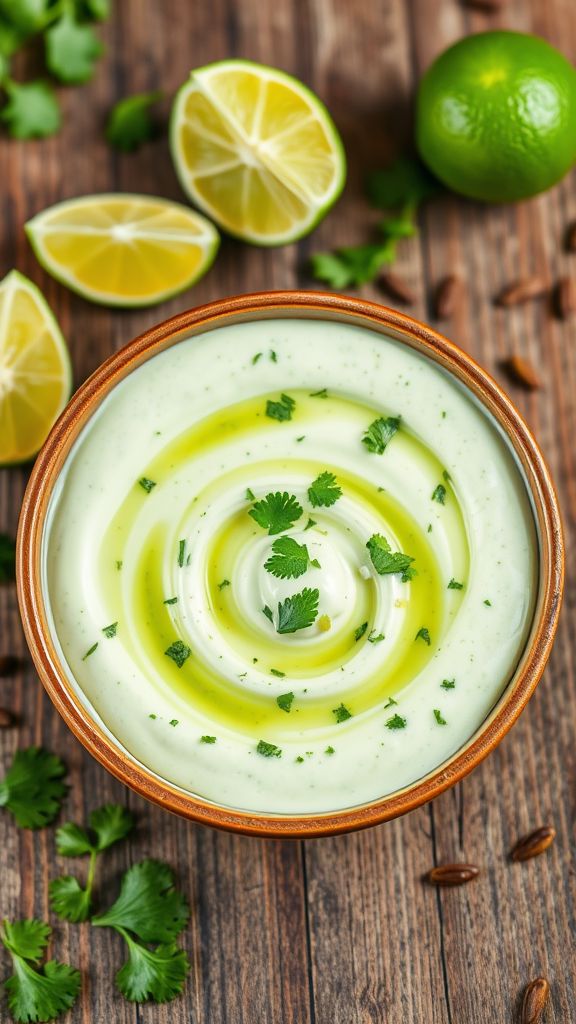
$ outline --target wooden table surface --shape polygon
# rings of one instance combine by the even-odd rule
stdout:
[[[105,28],[106,54],[89,86],[61,91],[66,123],[58,136],[35,144],[0,140],[0,276],[15,266],[38,282],[58,315],[72,352],[77,385],[109,354],[155,322],[192,305],[243,291],[311,286],[305,260],[314,249],[363,241],[374,217],[361,198],[362,174],[388,161],[407,139],[415,82],[436,54],[465,33],[502,26],[539,33],[576,58],[575,0],[509,0],[497,14],[472,11],[457,0],[224,0],[122,0]],[[14,586],[0,588],[0,653],[16,652],[26,660],[22,674],[0,681],[0,703],[20,714],[20,728],[0,733],[4,768],[17,747],[40,742],[66,758],[73,785],[63,813],[79,822],[104,801],[126,802],[138,816],[137,839],[110,853],[106,872],[116,886],[120,871],[145,855],[171,862],[192,904],[191,924],[184,937],[193,968],[183,997],[168,1006],[128,1005],[114,990],[112,979],[124,953],[119,937],[57,922],[48,911],[48,880],[71,867],[55,856],[53,828],[35,833],[16,829],[9,815],[0,814],[0,912],[8,918],[34,915],[53,920],[55,954],[81,967],[84,977],[83,995],[67,1021],[161,1024],[365,1024],[502,1024],[517,1019],[519,992],[533,976],[544,973],[552,984],[552,1003],[544,1020],[572,1024],[576,1019],[574,873],[575,688],[573,642],[576,622],[575,577],[570,573],[561,626],[549,666],[526,712],[498,750],[463,783],[409,816],[363,833],[302,843],[264,841],[218,833],[170,817],[125,790],[81,749],[45,696],[29,660],[21,630]],[[195,289],[156,309],[116,313],[90,305],[55,283],[37,265],[21,227],[30,215],[67,196],[109,190],[143,191],[183,199],[169,159],[166,134],[134,155],[120,156],[104,143],[102,127],[111,104],[122,95],[161,87],[169,97],[193,66],[235,55],[280,66],[302,78],[327,102],[342,132],[352,165],[342,201],[310,239],[272,252],[225,241],[216,266]],[[563,252],[562,231],[576,216],[575,174],[550,193],[517,207],[486,208],[450,197],[432,204],[422,217],[420,236],[403,245],[397,268],[418,296],[410,312],[434,323],[429,293],[442,274],[455,271],[466,281],[466,298],[456,318],[440,327],[500,380],[499,361],[512,351],[526,354],[543,377],[540,393],[508,388],[544,449],[560,494],[570,553],[576,519],[576,323],[555,320],[544,301],[505,311],[494,307],[493,297],[503,284],[523,273],[540,273],[552,282],[564,273],[576,274],[576,256]],[[421,875],[434,864],[463,858],[482,865],[481,878],[465,888],[439,891],[422,884]],[[548,854],[523,865],[512,865],[506,855],[518,836],[547,821],[559,832]],[[27,475],[23,468],[0,472],[0,530],[14,532]],[[382,300],[376,288],[364,294]],[[0,1022],[9,1020],[2,1002]]]

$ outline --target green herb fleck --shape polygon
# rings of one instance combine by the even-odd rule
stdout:
[[[245,494],[245,496],[246,500],[250,501],[254,501],[255,499],[255,495],[253,491],[249,488],[247,488]]]
[[[433,713],[437,724],[440,725],[446,725],[447,723],[443,717],[439,709],[434,709]]]
[[[308,497],[310,502],[313,507],[330,507],[341,497],[342,491],[340,487],[337,483],[335,475],[327,471],[323,471],[311,485],[308,490]]]
[[[430,533],[432,532],[432,525],[433,524],[429,523],[427,528],[427,532]]]
[[[305,759],[305,758],[300,755],[299,755],[295,758],[295,762],[298,763],[304,763]]]
[[[318,614],[319,589],[304,588],[301,592],[287,598],[278,604],[278,617],[277,632],[281,634],[293,633],[301,629],[309,627],[315,620]]]
[[[455,688],[455,679],[450,680],[448,679],[443,679],[440,685],[443,689],[448,690]]]
[[[429,630],[425,627],[421,627],[418,631],[415,637],[415,641],[422,639],[430,647],[431,641]]]
[[[116,637],[117,633],[118,622],[115,622],[102,629],[102,632],[106,638],[112,638]]]
[[[292,419],[292,414],[296,405],[295,401],[288,395],[282,394],[279,401],[268,400],[266,406],[266,415],[270,418],[280,421],[287,421]]]
[[[148,717],[153,720],[155,720],[157,719],[157,715],[153,713],[150,713]]]
[[[362,442],[369,452],[376,454],[383,454],[391,440],[398,431],[400,424],[400,417],[390,417],[386,418],[380,417],[372,422],[362,438]]]
[[[278,359],[276,351],[271,349],[269,352],[269,358],[271,362],[277,363]]]
[[[385,724],[386,728],[392,730],[396,730],[405,728],[407,723],[405,718],[396,713],[396,714],[387,720]]]
[[[262,352],[258,352],[253,356],[251,361],[252,365],[256,365],[262,356],[263,354]]]
[[[452,578],[451,579],[446,589],[456,590],[460,590],[464,589],[464,584],[455,580],[456,579]]]
[[[328,393],[326,387],[316,392],[309,394],[309,397],[313,397],[323,399],[328,399]]]
[[[265,498],[257,502],[248,513],[260,527],[268,530],[269,536],[288,530],[301,517],[303,510],[294,495],[290,495],[286,492],[268,493]]]
[[[274,668],[272,668],[269,670],[271,674],[279,678],[283,678],[285,677],[285,673],[281,671]]]
[[[394,698],[390,696],[387,702],[384,706],[385,711],[386,710],[393,706],[397,706],[399,704],[398,703]]]
[[[308,530],[317,525],[317,522],[315,521],[311,518],[309,518],[304,530]]]
[[[178,602],[178,597],[176,596],[171,598],[170,598],[163,601],[163,604],[168,605],[172,605]]]
[[[491,607],[491,602],[489,599],[485,599],[483,603],[487,606],[490,607]]]
[[[260,740],[257,745],[256,750],[258,753],[265,757],[281,757],[283,751],[275,744]]]
[[[270,606],[265,605],[262,610],[262,612],[268,619],[272,624],[273,622],[273,615],[272,610],[268,607]]]
[[[365,634],[368,626],[368,622],[366,621],[356,628],[354,635],[355,642],[358,642]]]
[[[374,534],[365,545],[369,551],[372,563],[378,574],[383,575],[400,573],[402,582],[408,582],[418,574],[412,566],[414,558],[399,552],[392,552],[389,544],[385,537],[379,534]]]
[[[218,588],[220,591],[225,588],[229,586],[230,586],[230,582],[228,579],[224,579],[218,584]]]
[[[204,735],[200,737],[200,742],[207,744],[212,744],[216,743],[217,739],[216,736],[207,735]]]
[[[179,542],[178,555],[178,566],[182,568],[184,566],[186,558],[186,540],[182,538]]]
[[[175,719],[171,719],[169,723],[170,726],[175,727],[179,724],[179,720]]]
[[[438,484],[434,490],[431,496],[431,500],[435,501],[440,504],[445,505],[447,490],[442,484]]]
[[[157,484],[149,478],[143,477],[138,482],[142,489],[148,493],[150,493]]]
[[[117,571],[119,571],[121,570],[123,565],[123,561],[121,560],[116,560],[115,564],[116,566]]]
[[[265,563],[264,568],[274,576],[282,579],[297,578],[305,573],[310,565],[320,569],[318,561],[309,557],[307,546],[299,543],[291,537],[283,536],[273,542],[272,547],[273,553]]]
[[[279,708],[285,712],[290,712],[292,705],[295,696],[293,692],[290,692],[280,695],[276,698],[276,702]]]
[[[330,745],[325,749],[324,753],[327,755],[333,755],[335,752],[335,748]]]
[[[82,661],[84,661],[95,652],[98,646],[98,642],[96,642],[88,649],[82,658]]]
[[[336,720],[337,724],[339,724],[351,718],[352,714],[346,706],[342,702],[338,707],[332,710]]]
[[[157,131],[157,127],[152,117],[150,108],[162,98],[162,93],[158,91],[138,94],[123,98],[114,105],[109,115],[105,132],[107,141],[115,148],[124,152],[131,152],[138,148],[145,142],[153,138]]]
[[[385,635],[381,633],[376,634],[374,629],[370,634],[368,638],[368,642],[375,644],[381,642],[385,639]]]
[[[164,654],[173,660],[180,670],[191,654],[191,649],[181,640],[175,640],[166,650]]]

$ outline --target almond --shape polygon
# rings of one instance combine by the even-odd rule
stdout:
[[[498,306],[508,307],[518,305],[543,296],[548,292],[549,288],[548,284],[544,278],[539,276],[534,275],[529,277],[521,278],[509,284],[500,292],[495,301]]]
[[[467,883],[477,877],[479,873],[479,869],[476,865],[465,863],[453,863],[438,866],[433,868],[427,873],[426,878],[430,884],[441,886],[455,886]]]
[[[525,990],[522,1005],[521,1020],[521,1024],[539,1024],[549,999],[550,989],[548,981],[543,977],[538,977],[529,983]]]
[[[534,830],[530,833],[519,840],[512,850],[510,855],[512,860],[518,862],[524,861],[540,855],[552,844],[556,835],[555,829],[551,826],[543,826]]]

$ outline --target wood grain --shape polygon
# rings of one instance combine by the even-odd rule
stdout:
[[[468,32],[503,26],[540,33],[575,59],[576,11],[572,0],[510,0],[493,14],[470,9],[456,0],[388,0],[380,5],[338,0],[217,0],[205,5],[173,0],[123,0],[104,32],[107,54],[90,86],[61,91],[66,120],[60,136],[36,144],[0,140],[0,275],[15,266],[38,282],[57,313],[72,350],[76,384],[82,381],[107,355],[146,327],[192,304],[243,291],[310,285],[304,264],[311,250],[365,240],[376,220],[360,195],[363,174],[385,162],[408,141],[414,87],[420,73],[445,46]],[[549,667],[531,704],[502,745],[471,777],[424,809],[363,834],[306,843],[272,843],[210,832],[168,816],[125,791],[81,750],[48,702],[26,656],[13,587],[0,588],[0,652],[23,655],[25,671],[0,681],[0,703],[20,715],[20,728],[0,732],[3,767],[17,746],[39,741],[65,755],[73,782],[65,815],[82,822],[90,810],[107,800],[126,801],[139,817],[137,840],[111,852],[102,870],[100,895],[107,899],[127,864],[150,854],[170,861],[192,903],[192,922],[184,937],[193,967],[184,997],[166,1007],[133,1007],[116,994],[111,980],[122,959],[121,941],[106,932],[55,923],[54,951],[80,966],[84,974],[83,999],[68,1017],[70,1024],[255,1024],[397,1024],[500,1024],[516,1019],[524,986],[540,973],[552,982],[546,1024],[575,1021],[574,948],[575,685],[573,643],[576,626],[576,583],[570,573],[561,627]],[[350,156],[349,182],[339,206],[309,240],[271,253],[225,241],[216,266],[193,291],[151,311],[113,313],[85,303],[48,278],[37,265],[22,232],[23,221],[47,205],[69,196],[102,190],[134,190],[181,198],[164,136],[130,157],[111,153],[101,131],[109,107],[120,95],[161,86],[168,98],[193,66],[228,56],[243,56],[284,67],[315,87],[335,115]],[[529,394],[503,380],[547,454],[561,497],[569,552],[574,544],[576,521],[576,349],[573,323],[556,319],[542,301],[504,311],[492,302],[504,283],[534,273],[551,280],[576,273],[576,256],[561,245],[568,224],[576,219],[574,174],[550,193],[516,207],[487,208],[452,197],[437,201],[423,214],[420,236],[403,244],[396,270],[418,296],[412,312],[433,322],[433,289],[442,277],[455,272],[463,281],[464,298],[445,331],[499,378],[501,360],[515,352],[530,360],[543,380],[543,390]],[[0,817],[1,916],[48,915],[47,884],[66,867],[55,855],[53,831],[22,832],[3,813]],[[482,875],[468,887],[439,891],[422,883],[421,876],[435,864],[464,860],[480,864]],[[545,855],[525,864],[511,864],[507,855],[519,836],[548,821],[557,829],[557,840]],[[0,472],[0,529],[14,532],[27,473],[22,468]],[[377,289],[365,288],[365,295],[381,300]]]

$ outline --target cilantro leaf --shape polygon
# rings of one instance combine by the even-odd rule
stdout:
[[[392,552],[389,544],[385,537],[379,534],[374,534],[369,540],[366,545],[369,551],[372,563],[378,574],[383,575],[400,573],[402,582],[409,582],[416,574],[416,570],[411,566],[415,558],[399,552]]]
[[[438,709],[433,709],[434,716],[437,724],[442,726],[447,724],[446,720],[444,719],[440,710]]]
[[[433,492],[431,496],[431,500],[435,501],[440,504],[445,505],[447,492],[443,484],[438,484]]]
[[[106,139],[115,148],[125,152],[133,151],[156,135],[156,126],[150,112],[150,107],[162,97],[162,92],[156,91],[131,96],[120,100],[111,110],[106,127]]]
[[[455,679],[450,680],[448,679],[443,679],[440,685],[443,689],[447,690],[455,688]]]
[[[138,483],[146,493],[150,493],[157,484],[156,482],[146,477],[142,477],[138,482]]]
[[[369,452],[376,454],[383,454],[387,446],[400,427],[400,417],[380,417],[371,423],[362,438],[362,442]]]
[[[338,707],[332,710],[335,716],[337,724],[339,724],[351,718],[352,715],[348,708],[342,703]]]
[[[268,400],[266,406],[266,415],[271,418],[281,421],[287,421],[292,419],[292,413],[296,405],[295,400],[285,394],[281,394],[280,401],[275,401]]]
[[[395,244],[388,239],[381,243],[354,247],[342,247],[332,252],[318,252],[311,256],[311,267],[314,278],[327,283],[336,289],[360,285],[374,279],[383,265],[393,262],[395,254]]]
[[[280,709],[287,713],[291,711],[292,704],[295,696],[293,692],[290,692],[280,695],[276,698],[276,703]]]
[[[8,978],[5,984],[9,1008],[14,1019],[19,1022],[31,1022],[51,1020],[72,1007],[78,996],[81,984],[81,973],[74,968],[53,960],[46,962],[41,969],[35,970],[29,962],[38,960],[51,932],[48,926],[37,920],[24,920],[11,925],[5,921],[0,937],[3,944],[10,954],[14,965],[14,974]]]
[[[368,622],[366,621],[356,628],[354,635],[355,642],[358,642],[365,634],[367,630],[368,626]]]
[[[129,930],[145,943],[171,943],[186,925],[190,913],[185,897],[174,887],[174,875],[169,866],[161,862],[149,859],[135,864],[123,875],[119,897],[109,909],[91,920],[93,925]]]
[[[178,639],[169,646],[164,653],[167,656],[173,660],[179,669],[181,669],[191,654],[191,650],[182,640]]]
[[[173,943],[159,945],[154,949],[150,949],[137,942],[126,932],[119,930],[127,942],[128,952],[128,960],[116,974],[116,985],[128,1001],[141,1002],[151,999],[158,1003],[170,1001],[181,993],[190,967],[187,954]]]
[[[92,852],[94,848],[93,842],[85,829],[78,825],[72,822],[68,822],[60,826],[56,831],[56,845],[57,851],[61,856],[72,857],[84,855]]]
[[[105,637],[110,639],[116,637],[117,633],[118,621],[110,624],[102,629],[102,633],[103,633]]]
[[[13,581],[15,577],[15,543],[13,539],[5,534],[0,533],[0,584]]]
[[[59,877],[50,881],[49,888],[50,904],[55,913],[62,919],[75,923],[86,921],[90,915],[91,903],[91,889],[82,888],[77,878],[68,875]]]
[[[421,161],[407,155],[402,155],[386,168],[373,172],[367,179],[367,195],[373,206],[385,210],[398,209],[407,205],[414,208],[422,202],[438,193],[441,188],[440,184],[429,172]]]
[[[117,842],[127,837],[134,827],[135,822],[132,814],[124,806],[113,804],[106,804],[91,813],[89,819],[90,828],[95,833],[96,839],[95,849],[100,853]]]
[[[286,492],[270,493],[263,499],[257,502],[248,513],[260,527],[267,529],[270,536],[287,530],[301,517],[303,510],[294,495],[290,495]]]
[[[274,541],[272,545],[272,554],[265,563],[264,568],[274,576],[281,579],[296,578],[304,574],[310,565],[319,568],[320,566],[316,559],[310,560],[306,544],[299,544],[293,537],[283,536]],[[271,612],[268,617],[272,620]]]
[[[454,578],[451,578],[447,586],[447,589],[456,590],[460,590],[464,589],[464,584],[455,580]]]
[[[46,83],[38,80],[22,84],[7,80],[3,85],[8,97],[8,101],[0,112],[0,116],[5,123],[11,137],[20,139],[43,138],[54,134],[59,130],[61,121],[59,105],[53,89]]]
[[[40,29],[49,4],[49,0],[0,0],[0,16],[7,21],[9,25],[21,34],[20,40],[15,48],[17,49],[28,35],[32,34]]]
[[[308,490],[308,498],[313,507],[328,507],[334,504],[342,495],[342,490],[337,483],[335,475],[327,471],[323,471],[311,485]]]
[[[34,829],[43,827],[52,822],[60,810],[60,806],[68,788],[61,778],[67,773],[64,763],[56,756],[40,748],[32,747],[16,751],[11,767],[0,784],[0,807],[5,807],[12,813],[19,827]]]
[[[428,628],[422,626],[418,631],[415,637],[415,641],[422,639],[426,645],[431,646],[431,641],[430,634]]]
[[[301,629],[309,627],[316,619],[318,613],[319,589],[304,588],[301,592],[291,596],[278,603],[278,615],[277,632],[281,634],[293,633]]]
[[[276,745],[263,740],[261,740],[257,743],[256,752],[265,757],[282,757],[282,750]]]
[[[108,17],[110,10],[111,0],[76,0],[78,10],[80,14],[88,20],[103,20]]]
[[[387,720],[385,724],[386,727],[391,730],[396,730],[405,728],[407,723],[405,718],[396,713],[396,714]]]
[[[95,64],[103,50],[102,44],[88,24],[80,24],[70,12],[65,10],[62,16],[45,34],[46,62],[48,68],[55,77],[67,84],[79,84],[88,81],[94,73]]]

